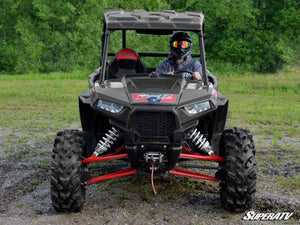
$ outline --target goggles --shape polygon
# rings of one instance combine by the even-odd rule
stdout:
[[[191,44],[187,41],[173,41],[172,44],[173,47],[177,48],[181,47],[182,48],[188,48],[190,45]]]

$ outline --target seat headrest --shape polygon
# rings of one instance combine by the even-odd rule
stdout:
[[[138,57],[136,52],[130,49],[122,49],[122,51],[121,49],[116,57],[116,59],[117,61],[122,60],[134,60],[136,62],[138,61]]]

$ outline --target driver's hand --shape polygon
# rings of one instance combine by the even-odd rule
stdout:
[[[198,72],[194,72],[191,76],[193,77],[197,80],[202,80],[202,77],[200,73]]]
[[[167,74],[175,75],[174,74],[174,72],[167,72]]]

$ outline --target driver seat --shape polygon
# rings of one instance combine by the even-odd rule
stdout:
[[[127,48],[123,48],[118,52],[115,55],[113,59],[109,62],[108,67],[108,73],[109,79],[121,78],[122,77],[126,74],[141,73],[146,73],[146,67],[144,63],[142,61],[140,57],[137,53],[137,52],[131,49]]]

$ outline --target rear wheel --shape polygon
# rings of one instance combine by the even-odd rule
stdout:
[[[84,149],[84,139],[81,131],[73,130],[66,130],[58,132],[56,137],[55,137],[53,150],[52,154],[51,169],[51,197],[53,206],[56,211],[61,212],[77,212],[81,210],[83,206],[85,198],[85,187],[81,184],[82,174],[84,167],[81,162]]]
[[[255,202],[256,182],[256,165],[254,144],[252,134],[248,130],[240,128],[233,128],[231,129],[225,130],[222,136],[220,151],[220,155],[226,158],[226,162],[221,164],[222,169],[225,173],[225,181],[220,182],[220,197],[222,206],[227,210],[234,211],[244,211],[250,209]]]

